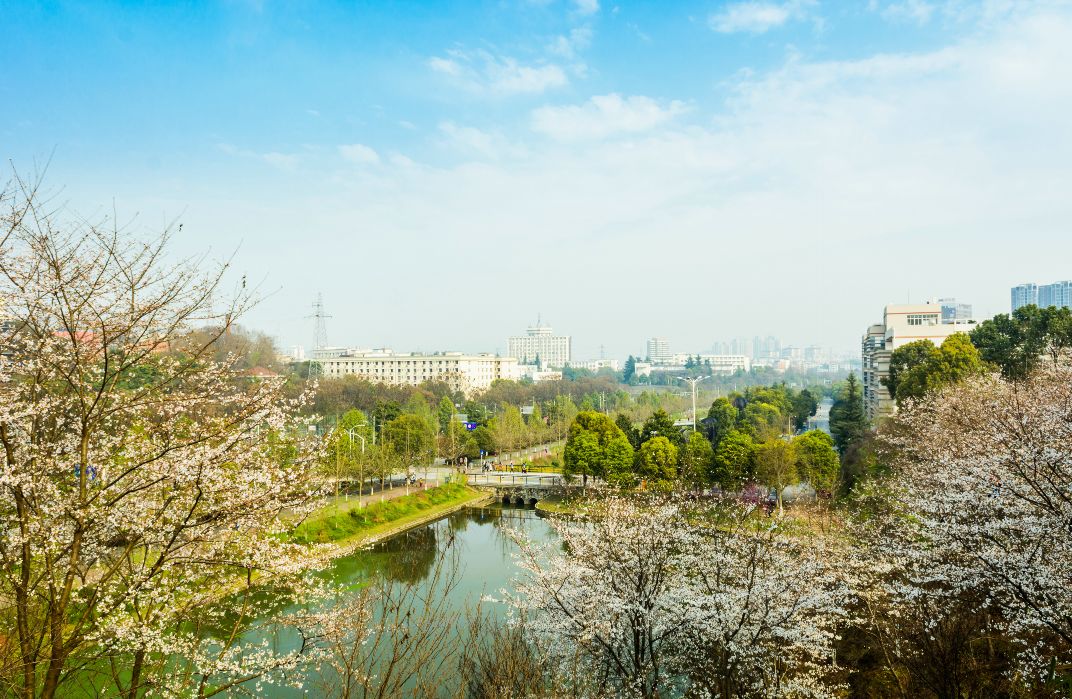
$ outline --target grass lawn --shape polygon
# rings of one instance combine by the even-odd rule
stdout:
[[[359,508],[356,503],[334,503],[323,510],[314,513],[294,529],[290,537],[291,541],[304,544],[338,542],[358,537],[367,538],[435,513],[468,501],[480,499],[486,495],[461,484],[449,484]]]

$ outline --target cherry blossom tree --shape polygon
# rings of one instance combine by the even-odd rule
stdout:
[[[926,596],[940,612],[932,616],[936,625],[965,598],[977,599],[975,609],[990,610],[990,632],[1003,635],[1019,645],[1019,664],[1028,682],[1038,686],[1055,666],[1067,666],[1072,659],[1072,368],[1044,367],[1023,381],[1006,381],[996,376],[975,379],[947,389],[903,410],[886,439],[898,452],[896,479],[890,485],[890,512],[870,525],[875,567],[886,567],[885,584],[890,606],[909,605]]]
[[[563,663],[582,657],[585,672],[604,693],[640,697],[674,696],[680,693],[698,697],[834,696],[837,686],[831,680],[836,625],[843,618],[848,589],[832,563],[841,555],[820,541],[798,541],[781,533],[776,526],[758,529],[749,509],[730,504],[700,506],[686,501],[615,497],[601,504],[598,515],[586,520],[554,519],[551,524],[561,540],[542,547],[516,533],[527,576],[509,599],[527,618],[529,631],[562,654]]]
[[[212,358],[213,345],[252,301],[243,284],[222,311],[214,312],[226,264],[214,267],[201,258],[169,263],[169,230],[153,241],[77,220],[50,206],[33,184],[16,179],[4,196],[0,224],[0,434],[0,595],[6,602],[0,625],[5,685],[18,697],[59,697],[75,686],[123,696],[222,694],[256,678],[265,679],[294,667],[302,650],[284,654],[240,643],[234,625],[266,612],[266,596],[251,594],[253,581],[277,592],[314,593],[298,584],[316,557],[309,550],[280,541],[286,511],[301,511],[314,489],[310,477],[317,455],[305,426],[291,419],[297,404],[284,398],[279,379],[251,379]],[[208,326],[212,332],[192,334],[192,328]]]

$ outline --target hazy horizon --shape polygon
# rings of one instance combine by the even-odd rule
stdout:
[[[686,2],[664,7],[581,0],[518,0],[458,6],[446,3],[276,5],[256,2],[154,7],[6,4],[0,11],[4,27],[0,150],[23,175],[49,160],[47,184],[72,211],[92,219],[112,214],[148,234],[181,220],[174,253],[235,254],[232,283],[244,275],[268,297],[242,324],[277,337],[281,348],[313,344],[312,300],[323,293],[329,345],[494,352],[538,319],[573,338],[575,360],[643,353],[646,337],[666,336],[674,352],[702,352],[715,341],[773,335],[787,344],[818,344],[849,353],[886,303],[952,296],[973,306],[979,320],[1008,310],[1011,285],[1071,279],[1072,5],[1066,2],[874,1],[854,7],[828,2]]]

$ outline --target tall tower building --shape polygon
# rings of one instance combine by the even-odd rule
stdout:
[[[648,339],[647,344],[647,356],[653,364],[660,365],[670,364],[672,360],[669,345],[666,339],[661,337],[653,337]]]
[[[537,325],[528,327],[526,335],[508,338],[508,355],[515,358],[523,365],[533,365],[538,363],[543,368],[563,368],[571,362],[571,337],[554,335],[551,327],[543,325],[538,322]]]
[[[1011,288],[1011,309],[1014,313],[1018,308],[1028,305],[1038,305],[1039,299],[1039,290],[1037,285],[1033,283],[1025,283]]]
[[[1072,308],[1072,281],[1061,281],[1050,284],[1038,286],[1038,306],[1041,308],[1047,308],[1051,306]]]

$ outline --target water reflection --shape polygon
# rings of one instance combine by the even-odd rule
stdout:
[[[548,524],[530,507],[493,505],[488,507],[464,509],[432,523],[398,535],[352,555],[338,559],[318,574],[336,586],[340,593],[338,598],[319,602],[321,606],[345,605],[372,591],[381,594],[385,582],[404,590],[408,588],[419,590],[414,599],[441,599],[444,606],[463,625],[468,612],[475,608],[484,594],[497,595],[502,588],[510,589],[519,571],[512,556],[517,550],[507,529],[523,529],[532,539],[541,540],[552,536]],[[278,651],[290,651],[302,641],[295,629],[273,628],[254,622],[243,637],[248,641],[268,640]],[[322,669],[308,673],[309,686],[330,687],[332,678],[325,677]],[[318,691],[277,689],[271,696],[288,697],[322,696]],[[506,611],[493,603],[482,611],[498,618]],[[384,602],[372,613],[383,612],[391,595],[384,595]],[[291,611],[300,612],[312,610],[293,607]],[[414,607],[414,617],[423,611]]]

